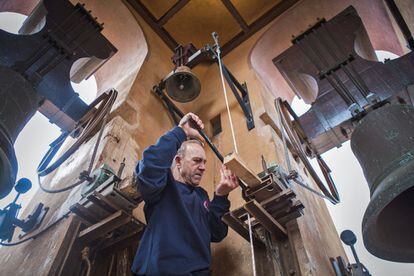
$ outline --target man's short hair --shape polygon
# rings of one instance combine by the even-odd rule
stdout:
[[[198,144],[204,148],[204,144],[198,139],[194,138],[192,139],[190,139],[183,142],[177,152],[177,156],[178,155],[183,157],[184,156],[187,149],[187,145],[190,144]]]

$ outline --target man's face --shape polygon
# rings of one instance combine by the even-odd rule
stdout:
[[[177,156],[177,160],[176,158],[178,168],[181,175],[187,184],[194,186],[198,186],[200,184],[203,174],[205,170],[206,161],[206,157],[205,152],[202,146],[196,143],[190,143],[185,146],[187,146],[183,157]]]

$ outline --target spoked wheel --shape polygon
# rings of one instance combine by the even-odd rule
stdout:
[[[65,191],[78,185],[86,178],[87,179],[91,171],[98,144],[99,144],[104,126],[118,93],[115,89],[102,94],[89,105],[89,110],[79,121],[71,132],[64,132],[51,144],[49,149],[41,161],[37,170],[40,188],[46,192],[55,193]],[[55,190],[51,190],[42,186],[40,179],[41,176],[45,176],[52,172],[64,162],[86,141],[91,138],[94,133],[100,130],[100,134],[96,143],[94,151],[88,169],[83,172],[83,177],[76,183],[66,188]],[[74,143],[63,153],[60,156],[56,161],[49,165],[52,160],[68,136],[75,137],[76,139]]]
[[[291,107],[288,102],[279,98],[275,100],[275,106],[280,118],[281,124],[286,133],[289,140],[292,146],[292,153],[299,157],[312,178],[324,196],[334,204],[339,203],[340,201],[338,192],[331,176],[331,171],[320,155],[317,152],[307,138],[296,114]],[[324,184],[309,161],[308,157],[315,157],[327,183]],[[290,115],[294,119],[290,120]],[[282,136],[285,134],[282,130]]]

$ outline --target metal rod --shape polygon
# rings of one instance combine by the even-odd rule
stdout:
[[[167,97],[163,91],[160,86],[156,86],[153,87],[153,91],[162,99],[167,106],[167,108],[171,110],[181,118],[184,116],[184,113]],[[198,128],[196,124],[195,125],[196,129],[206,142],[217,157],[222,163],[224,162],[224,158],[210,139],[202,129]],[[244,183],[238,178],[238,181],[240,186],[243,191],[247,189],[247,185]]]
[[[254,250],[253,237],[252,233],[251,218],[249,213],[247,212],[248,221],[249,231],[249,237],[251,250],[252,266],[253,272],[253,276],[256,276],[256,272],[255,255]]]
[[[354,245],[350,245],[351,249],[352,252],[355,260],[358,266],[360,266],[360,262],[355,249]]]
[[[167,97],[161,89],[157,86],[158,87],[154,87],[154,89],[159,89],[159,91],[157,91],[157,93],[167,105],[170,108],[181,118],[184,116],[184,113]],[[202,129],[200,129],[196,124],[195,127],[199,133],[203,138],[222,163],[224,159],[224,158],[209,138]]]

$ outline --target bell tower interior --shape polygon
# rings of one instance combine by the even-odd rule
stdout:
[[[230,229],[223,241],[211,244],[211,275],[387,275],[381,266],[372,266],[363,258],[357,258],[362,246],[386,267],[389,262],[398,262],[392,267],[396,275],[408,275],[414,268],[414,242],[412,236],[412,201],[414,194],[414,38],[414,3],[409,0],[250,0],[82,0],[2,0],[0,4],[0,14],[11,12],[28,15],[17,35],[0,30],[0,201],[10,194],[17,196],[0,211],[0,263],[2,275],[132,275],[131,266],[148,225],[136,167],[145,149],[156,142],[160,136],[177,125],[186,113],[195,113],[204,123],[204,130],[195,126],[203,140],[207,163],[200,186],[212,199],[220,182],[220,167],[224,164],[237,175],[239,187],[227,196],[232,206],[220,219]],[[62,132],[38,160],[37,179],[18,178],[20,160],[15,151],[16,139],[37,110]],[[367,207],[355,210],[360,193],[357,187],[350,195],[340,193],[344,189],[335,178],[337,169],[345,179],[352,174],[345,162],[333,167],[325,157],[346,143],[350,146],[367,183],[355,184],[367,189]],[[360,228],[339,232],[329,210],[339,208],[351,208],[360,215]],[[97,94],[91,103],[84,102],[70,85],[92,77],[96,78]],[[294,97],[309,105],[307,111],[300,114],[294,106]],[[38,189],[30,202],[21,202],[20,197],[31,188]],[[397,58],[380,61],[377,56],[378,50],[396,54]],[[37,141],[30,141],[30,147],[35,148]]]

